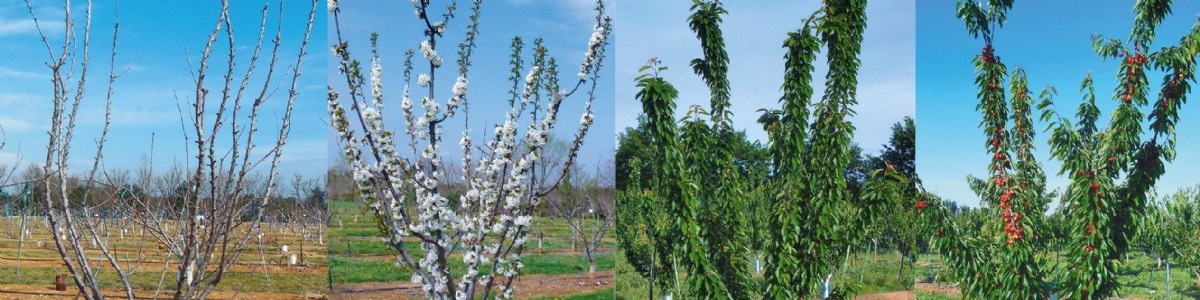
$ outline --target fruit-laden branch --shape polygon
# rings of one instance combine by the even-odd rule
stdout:
[[[1043,172],[1033,156],[1032,102],[1023,70],[1016,68],[1010,81],[1011,101],[1005,102],[1003,81],[1006,69],[992,45],[992,35],[1003,23],[1011,1],[970,2],[959,6],[958,13],[972,36],[982,37],[985,45],[982,53],[975,58],[980,103],[976,108],[984,115],[981,125],[988,140],[986,148],[992,153],[988,180],[970,180],[987,205],[998,208],[1005,244],[989,245],[991,238],[971,239],[964,237],[939,203],[918,203],[917,210],[936,233],[932,246],[949,257],[949,262],[964,283],[963,290],[967,297],[994,298],[998,297],[1045,298],[1056,288],[1060,295],[1075,298],[1106,298],[1117,291],[1116,260],[1129,250],[1129,242],[1145,209],[1148,190],[1163,173],[1163,165],[1174,157],[1174,123],[1194,72],[1195,52],[1181,49],[1195,49],[1196,29],[1182,39],[1179,46],[1169,46],[1152,53],[1146,45],[1153,41],[1154,29],[1169,12],[1169,1],[1150,0],[1137,2],[1134,26],[1126,48],[1123,42],[1094,37],[1095,50],[1104,58],[1119,58],[1118,86],[1113,98],[1118,104],[1107,127],[1098,129],[1096,122],[1100,114],[1096,106],[1091,76],[1086,76],[1080,89],[1085,97],[1076,114],[1079,124],[1074,124],[1057,114],[1053,101],[1056,90],[1049,86],[1040,96],[1041,121],[1048,123],[1051,158],[1064,162],[1058,174],[1070,177],[1061,211],[1067,224],[1064,237],[1055,237],[1043,216],[1048,204]],[[1056,269],[1064,281],[1061,285],[1047,283],[1042,262],[1035,258],[1050,238],[1065,238],[1065,245],[1069,263]],[[1156,69],[1167,73],[1159,96],[1148,118],[1142,115],[1141,107],[1150,104],[1147,69]],[[1151,133],[1145,135],[1142,125],[1144,117],[1150,122]]]

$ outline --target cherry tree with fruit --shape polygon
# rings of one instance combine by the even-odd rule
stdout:
[[[1194,78],[1197,52],[1200,48],[1200,22],[1176,43],[1152,49],[1156,29],[1171,11],[1169,0],[1141,0],[1134,5],[1135,17],[1130,35],[1125,40],[1093,36],[1093,47],[1100,58],[1118,61],[1117,86],[1111,99],[1117,103],[1105,128],[1097,127],[1100,114],[1090,73],[1079,86],[1083,99],[1073,118],[1060,115],[1053,99],[1058,92],[1052,86],[1040,91],[1036,107],[1023,70],[1019,66],[1010,72],[993,43],[993,36],[1004,24],[1013,0],[960,1],[957,12],[970,34],[984,42],[974,61],[982,126],[991,158],[988,178],[970,181],[993,216],[978,236],[966,234],[938,201],[920,202],[914,207],[934,238],[931,246],[943,255],[960,280],[965,298],[1046,299],[1052,294],[1073,299],[1099,299],[1116,296],[1118,287],[1117,260],[1130,250],[1130,244],[1146,212],[1151,189],[1165,171],[1163,166],[1175,158],[1176,121]],[[1039,110],[1039,121],[1046,124],[1051,158],[1063,163],[1058,174],[1069,178],[1061,203],[1066,227],[1062,242],[1066,261],[1054,265],[1040,256],[1053,235],[1045,217],[1048,205],[1044,174],[1033,155],[1034,143],[1033,112]],[[1163,77],[1160,87],[1150,86],[1151,73]]]

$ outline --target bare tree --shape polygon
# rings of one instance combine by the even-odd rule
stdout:
[[[194,132],[182,142],[195,145],[194,161],[163,176],[156,176],[147,168],[138,171],[137,182],[144,188],[152,180],[159,180],[159,195],[170,195],[173,201],[166,203],[133,191],[132,176],[100,170],[109,126],[114,84],[120,75],[115,68],[119,21],[115,21],[105,105],[105,123],[98,140],[92,167],[81,177],[72,177],[68,161],[80,104],[84,99],[90,52],[92,4],[88,1],[82,30],[77,30],[70,0],[64,0],[64,42],[57,52],[42,28],[29,0],[26,5],[48,53],[54,93],[49,136],[41,179],[43,208],[50,230],[56,234],[55,246],[82,297],[88,299],[104,299],[98,277],[103,268],[113,268],[123,285],[126,298],[135,298],[130,276],[140,265],[141,259],[121,263],[108,245],[114,231],[109,220],[119,216],[121,221],[131,215],[146,235],[154,238],[179,261],[174,297],[178,299],[205,298],[222,279],[261,222],[260,208],[268,204],[272,195],[283,146],[287,139],[300,70],[316,13],[317,0],[312,0],[303,37],[293,64],[283,70],[291,75],[277,135],[259,138],[271,142],[265,154],[253,151],[260,142],[254,139],[262,134],[258,127],[264,108],[280,87],[273,79],[278,67],[283,21],[281,0],[277,6],[278,25],[275,29],[265,74],[258,89],[249,89],[266,37],[270,8],[269,2],[263,4],[257,42],[248,61],[248,68],[241,72],[235,67],[237,58],[228,0],[221,1],[220,15],[202,51],[198,69],[194,71],[195,97],[191,101],[189,118]],[[215,89],[205,80],[214,46],[221,35],[228,40],[228,59],[223,85]],[[99,248],[102,258],[94,259],[83,253],[89,247]],[[210,104],[209,90],[218,90],[221,98]],[[230,147],[217,149],[218,139],[229,142]],[[117,224],[122,236],[129,223],[122,221]],[[258,185],[258,176],[265,177]]]
[[[548,197],[550,205],[558,218],[563,218],[572,234],[572,244],[580,244],[584,246],[585,254],[588,260],[588,274],[595,273],[597,252],[607,232],[613,225],[615,221],[615,188],[612,182],[614,161],[610,158],[596,168],[595,173],[589,175],[575,167],[568,174],[568,181],[560,188],[558,197]]]
[[[76,216],[78,203],[73,206],[71,202],[72,198],[67,186],[70,171],[68,162],[78,109],[84,97],[88,69],[90,65],[90,49],[92,18],[92,2],[87,2],[81,41],[77,35],[70,0],[64,0],[64,42],[57,54],[40,25],[31,3],[26,0],[26,5],[50,58],[47,64],[51,72],[53,87],[53,109],[50,122],[49,140],[46,146],[46,156],[41,179],[43,210],[52,231],[55,235],[55,247],[83,297],[89,299],[103,298],[97,276],[99,265],[91,266],[92,259],[85,254],[81,239],[99,242],[101,238],[86,214],[81,217]],[[95,181],[108,129],[113,87],[118,76],[114,67],[119,25],[119,16],[114,20],[113,46],[108,81],[108,94],[105,100],[105,124],[99,139],[94,165],[87,173],[86,186],[92,186]],[[128,275],[134,270],[124,270],[111,253],[102,247],[105,258],[115,270],[124,286],[126,296],[132,298],[134,294]],[[88,197],[90,193],[85,192],[82,197]],[[87,202],[83,198],[76,201]],[[75,43],[82,43],[81,48]]]

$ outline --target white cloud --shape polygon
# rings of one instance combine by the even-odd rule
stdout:
[[[289,140],[289,143],[284,146],[284,153],[281,158],[281,162],[288,163],[319,162],[324,162],[327,157],[327,147],[328,141],[324,139],[317,139],[313,140]]]
[[[35,22],[31,19],[0,19],[0,36],[4,36],[28,34],[32,34],[36,33],[36,29]]]
[[[4,167],[0,171],[1,172],[5,172],[9,170],[13,165],[20,163],[29,163],[24,161],[21,155],[17,153],[9,152],[0,152],[0,167]]]
[[[36,23],[31,17],[24,3],[17,1],[4,1],[0,3],[0,16],[0,37],[26,35],[36,35],[39,25],[44,32],[61,34],[63,30],[63,19],[64,13],[62,7],[57,5],[43,5],[35,4],[34,13],[38,19]],[[86,6],[78,5],[72,10],[83,11]]]
[[[31,103],[39,97],[31,94],[17,93],[0,93],[0,105],[7,108],[14,107],[25,107],[32,106]],[[11,111],[6,109],[6,114],[11,113]]]
[[[0,78],[25,79],[36,79],[43,76],[41,73],[36,72],[19,70],[6,67],[0,67]],[[3,36],[3,31],[2,24],[0,24],[0,36]]]
[[[10,134],[24,132],[46,128],[46,126],[41,126],[25,120],[9,117],[0,116],[0,127],[6,134]]]

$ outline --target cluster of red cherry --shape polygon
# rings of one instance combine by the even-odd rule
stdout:
[[[994,62],[995,59],[993,51],[994,49],[989,45],[985,45],[982,49],[982,54],[981,59],[985,62]]]
[[[1125,60],[1127,76],[1132,78],[1141,72],[1141,70],[1146,62],[1146,58],[1144,54],[1140,52],[1140,48],[1136,44],[1134,47],[1135,54],[1131,55],[1124,55],[1124,52],[1118,55],[1125,57]],[[1131,79],[1126,81],[1126,92],[1122,97],[1126,104],[1131,104],[1135,88],[1134,85],[1134,80]]]

